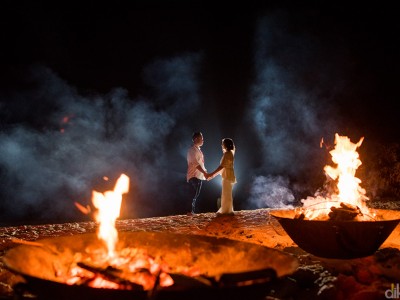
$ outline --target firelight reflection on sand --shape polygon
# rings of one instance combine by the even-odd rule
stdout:
[[[302,200],[303,204],[303,208],[310,208],[303,210],[307,219],[325,218],[331,207],[339,207],[341,202],[359,207],[362,213],[370,219],[371,213],[365,202],[369,198],[365,196],[366,192],[360,185],[361,180],[355,176],[356,171],[362,163],[356,150],[360,147],[364,139],[363,137],[356,143],[352,143],[347,136],[341,136],[336,133],[335,136],[335,148],[329,152],[332,156],[332,160],[336,167],[328,165],[323,168],[328,178],[337,182],[337,188],[338,192],[327,197],[323,197],[319,196],[315,197],[308,197]]]
[[[95,218],[99,223],[98,237],[106,243],[109,258],[113,258],[115,255],[115,249],[118,238],[118,233],[115,224],[116,219],[120,216],[120,211],[122,199],[122,195],[129,191],[129,177],[124,174],[122,174],[117,181],[113,191],[107,191],[103,193],[95,191],[92,192],[92,203],[98,210],[95,216]]]

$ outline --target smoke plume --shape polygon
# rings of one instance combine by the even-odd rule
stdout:
[[[294,205],[295,199],[293,194],[289,187],[289,183],[287,179],[279,176],[278,177],[268,176],[257,176],[254,180],[250,192],[251,196],[249,200],[256,208],[261,208],[266,207],[273,208],[290,207]]]
[[[156,61],[144,71],[144,80],[153,93],[132,98],[124,88],[116,88],[104,95],[95,94],[83,95],[51,70],[43,66],[33,66],[28,73],[31,88],[2,96],[2,118],[5,125],[0,135],[0,170],[2,184],[1,193],[1,219],[6,220],[31,217],[36,218],[61,219],[76,218],[79,213],[74,208],[74,201],[89,205],[92,190],[112,189],[115,181],[122,172],[131,177],[131,188],[126,215],[131,217],[143,215],[160,214],[161,210],[168,211],[171,200],[166,195],[180,196],[175,182],[184,182],[185,174],[185,167],[178,171],[171,168],[170,161],[181,159],[185,163],[181,155],[180,140],[190,141],[191,131],[181,121],[192,116],[187,107],[196,108],[199,104],[197,76],[197,69],[201,57],[197,54],[187,54],[186,56]],[[168,142],[172,138],[176,140],[174,144]],[[185,105],[177,105],[184,99]]]
[[[295,181],[299,180],[311,182],[315,174],[321,174],[326,154],[318,145],[322,137],[333,137],[337,128],[337,114],[331,104],[333,98],[344,85],[337,69],[336,58],[329,57],[330,50],[313,35],[297,28],[296,24],[289,22],[288,12],[275,12],[260,19],[256,31],[254,61],[256,76],[250,92],[251,102],[248,113],[249,124],[255,133],[257,146],[259,144],[260,165],[253,183],[249,198],[249,202],[257,207],[275,207],[279,205],[289,205],[294,201],[287,187],[287,180]],[[331,81],[336,82],[333,88]],[[282,176],[288,177],[283,180]]]

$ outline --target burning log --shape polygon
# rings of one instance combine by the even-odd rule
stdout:
[[[277,278],[276,271],[271,268],[269,269],[259,270],[239,273],[223,274],[220,279],[220,285],[227,286],[243,286],[252,284],[257,283],[263,283],[267,282],[272,281]]]
[[[216,283],[214,279],[202,275],[196,276],[190,276],[180,273],[169,273],[169,274],[172,278],[177,286],[194,287],[192,288],[199,287],[215,287]]]
[[[143,290],[143,286],[122,277],[123,271],[120,269],[110,266],[103,268],[92,265],[82,262],[78,262],[77,265],[82,268],[102,277],[107,280],[118,284],[119,288],[123,289],[134,290]],[[143,272],[149,274],[149,271],[146,269],[142,269],[138,272]],[[93,276],[92,280],[95,278]]]
[[[339,207],[332,207],[330,208],[331,212],[328,215],[330,220],[340,221],[353,220],[358,216],[362,216],[363,215],[359,207],[357,206],[342,202],[341,202]]]
[[[133,247],[128,247],[118,251],[118,256],[111,260],[104,260],[104,254],[99,256],[99,252],[85,254],[85,259],[81,254],[77,256],[77,260],[72,262],[71,267],[66,274],[61,273],[60,278],[66,278],[68,284],[86,284],[91,287],[105,287],[126,290],[141,290],[150,291],[157,288],[157,286],[166,287],[174,284],[173,280],[169,274],[170,268],[160,257],[156,258],[149,255],[144,250]]]

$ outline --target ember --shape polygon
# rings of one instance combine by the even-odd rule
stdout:
[[[170,286],[174,283],[172,277],[166,273],[170,271],[166,263],[160,259],[156,259],[150,256],[142,250],[135,248],[125,248],[118,252],[118,258],[112,266],[105,262],[101,262],[90,256],[83,260],[80,253],[76,262],[72,262],[75,267],[72,267],[65,279],[66,284],[85,284],[91,287],[96,287],[114,289],[141,290],[151,290],[157,285],[163,287]]]

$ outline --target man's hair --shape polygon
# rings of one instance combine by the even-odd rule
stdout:
[[[196,133],[195,131],[192,135],[192,141],[193,141],[198,137],[202,136],[202,133],[198,131]]]

